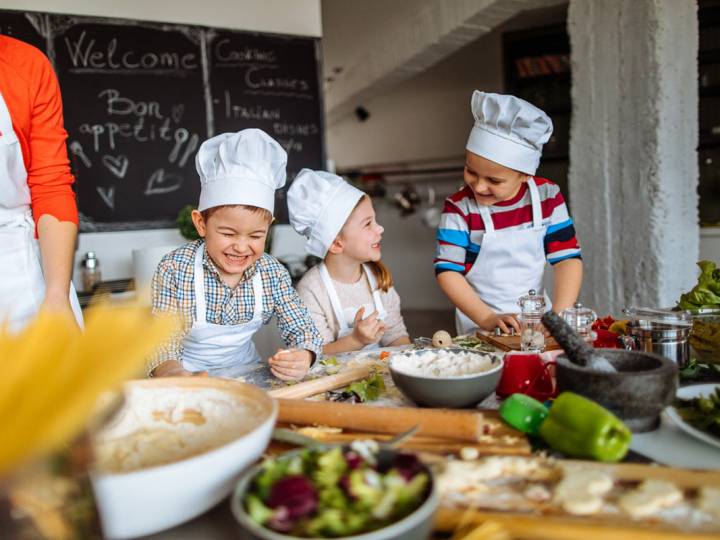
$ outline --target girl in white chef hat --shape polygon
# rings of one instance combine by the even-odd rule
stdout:
[[[225,133],[205,141],[197,153],[196,164],[201,184],[199,206],[191,216],[201,239],[189,243],[167,254],[161,261],[154,275],[152,287],[153,313],[179,313],[184,323],[182,330],[153,359],[148,367],[151,374],[157,376],[182,376],[203,373],[219,376],[237,377],[256,367],[261,360],[252,341],[253,334],[276,315],[280,333],[289,348],[274,355],[268,360],[271,372],[281,379],[298,379],[304,376],[316,355],[321,353],[322,342],[305,306],[292,286],[290,277],[283,265],[263,250],[273,216],[275,191],[285,185],[287,154],[277,142],[259,129],[247,129],[236,133]]]
[[[519,325],[515,315],[519,310],[517,300],[531,290],[542,291],[544,269],[548,263],[554,270],[553,310],[559,311],[572,306],[577,299],[582,279],[582,261],[573,223],[559,187],[548,179],[535,176],[544,144],[549,140],[553,128],[551,120],[542,110],[515,96],[474,91],[470,105],[475,121],[466,145],[464,179],[466,186],[446,199],[437,235],[438,243],[434,263],[438,284],[456,306],[456,324],[458,333],[463,334],[478,328],[491,331],[497,327],[506,332],[512,327],[519,331]]]
[[[411,343],[400,312],[400,299],[393,286],[391,274],[381,261],[381,243],[383,228],[377,223],[372,203],[368,196],[339,177],[328,172],[303,169],[294,180],[288,192],[288,205],[290,221],[296,231],[306,237],[306,251],[325,260],[307,272],[297,286],[298,293],[308,307],[312,317],[325,342],[323,352],[327,354]]]

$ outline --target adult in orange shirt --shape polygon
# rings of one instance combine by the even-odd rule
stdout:
[[[65,143],[67,134],[63,126],[62,102],[57,78],[47,58],[37,49],[25,43],[6,36],[0,36],[0,321],[8,321],[11,329],[18,330],[30,321],[41,306],[74,315],[81,326],[82,316],[71,281],[73,256],[78,226],[78,215],[72,185],[74,179],[70,171]]]

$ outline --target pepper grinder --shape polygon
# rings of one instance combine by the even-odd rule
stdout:
[[[92,292],[95,285],[101,281],[101,272],[99,266],[99,262],[94,252],[90,251],[86,252],[85,256],[81,263],[82,269],[82,276],[83,290],[86,292]]]
[[[559,314],[581,338],[585,340],[591,347],[596,338],[596,334],[592,329],[592,325],[597,318],[596,313],[591,309],[583,306],[580,302],[576,302],[572,308],[567,308]]]
[[[546,302],[544,295],[538,294],[533,288],[527,294],[521,297],[518,302],[521,309],[519,317],[521,332],[521,350],[527,352],[540,353],[545,350],[545,338],[541,318],[545,312]]]

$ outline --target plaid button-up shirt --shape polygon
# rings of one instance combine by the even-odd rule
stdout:
[[[260,272],[263,288],[262,320],[265,325],[276,314],[281,337],[288,347],[310,350],[320,357],[323,343],[306,307],[293,288],[289,274],[283,265],[266,253],[251,267],[247,269],[238,285],[233,289],[222,281],[216,266],[205,251],[203,258],[207,317],[207,322],[220,325],[235,325],[249,322],[253,318],[254,304],[254,293],[252,280],[256,272]],[[155,273],[152,283],[152,308],[154,314],[168,313],[181,316],[182,327],[153,357],[147,367],[148,373],[163,362],[171,360],[181,361],[184,339],[196,317],[196,308],[194,284],[194,260],[197,250],[204,241],[198,240],[189,243],[164,256]]]

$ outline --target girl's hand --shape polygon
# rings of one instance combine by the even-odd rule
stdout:
[[[496,327],[499,327],[503,333],[510,334],[510,327],[514,328],[516,334],[520,334],[520,324],[515,315],[513,314],[499,314],[493,313],[492,315],[483,320],[480,326],[482,330],[490,331],[494,331]]]
[[[385,328],[383,321],[379,320],[377,310],[364,319],[363,316],[365,308],[361,307],[358,311],[355,316],[353,331],[353,336],[362,346],[377,343],[384,334]]]
[[[153,371],[153,377],[180,377],[203,376],[208,376],[207,371],[197,372],[192,372],[184,369],[179,362],[170,360],[163,363],[156,367]]]
[[[268,362],[272,373],[278,378],[282,380],[297,380],[301,379],[307,374],[312,362],[312,354],[309,350],[286,349],[280,350],[274,355],[268,359]]]

